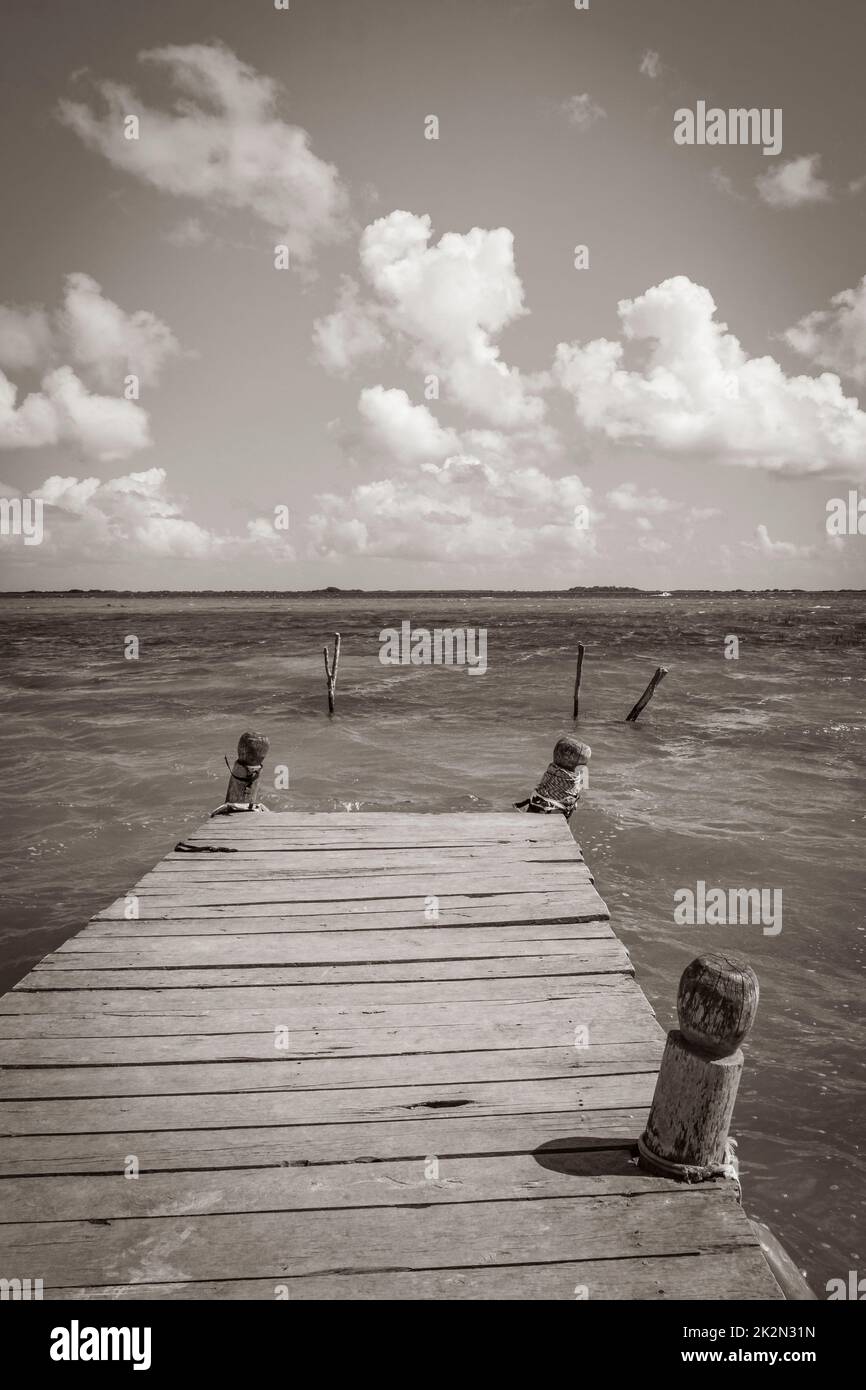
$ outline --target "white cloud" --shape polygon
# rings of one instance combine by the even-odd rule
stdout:
[[[65,100],[60,103],[59,117],[90,148],[102,154],[110,163],[163,191],[223,208],[248,210],[279,235],[300,263],[308,261],[316,244],[337,238],[345,231],[347,198],[336,168],[312,153],[308,132],[283,120],[279,113],[280,87],[218,43],[167,46],[138,53],[139,61],[152,66],[168,77],[180,96],[171,112],[149,107],[128,87],[110,80],[96,83],[104,108],[101,112],[80,101]],[[140,139],[125,139],[124,118],[131,113],[138,117]]]
[[[244,563],[264,554],[267,560],[294,560],[294,553],[283,532],[277,532],[271,522],[259,517],[247,524],[246,535],[219,534],[183,514],[183,506],[169,493],[166,470],[156,467],[102,481],[98,478],[52,475],[30,495],[44,502],[45,540],[35,553],[21,556],[32,563],[36,556],[78,563],[157,562],[164,559],[191,560],[214,559]]]
[[[643,53],[639,67],[639,72],[653,80],[659,76],[662,69],[659,52],[649,49]]]
[[[681,275],[654,287],[635,300],[622,300],[618,307],[624,341],[594,340],[586,344],[559,344],[555,370],[560,383],[574,398],[577,416],[588,429],[600,431],[612,440],[650,447],[672,455],[697,454],[714,456],[726,463],[804,473],[834,470],[857,477],[866,471],[866,417],[854,399],[844,397],[838,377],[832,375],[787,377],[773,357],[750,358],[726,325],[715,320],[716,307],[710,292]],[[629,370],[624,363],[626,346],[644,343],[643,364]]]
[[[773,541],[770,537],[767,526],[762,522],[756,529],[757,547],[763,554],[775,559],[805,558],[813,554],[812,547],[802,547],[790,542],[782,541]]]
[[[335,373],[347,373],[361,358],[381,352],[386,347],[386,339],[379,322],[380,316],[377,306],[361,303],[358,284],[349,277],[344,277],[339,294],[337,308],[329,315],[315,321],[313,335],[316,359],[328,370]]]
[[[219,546],[219,537],[180,514],[180,507],[167,494],[165,469],[152,468],[102,482],[96,478],[51,476],[32,495],[45,501],[46,547],[49,553],[88,558],[96,554],[102,559],[145,557],[201,558],[212,553]]]
[[[663,554],[671,549],[670,543],[660,538],[653,535],[641,535],[638,539],[638,547],[643,551],[650,554]]]
[[[760,175],[755,180],[760,198],[770,206],[779,209],[788,209],[809,203],[828,201],[830,197],[829,184],[818,176],[821,155],[814,154],[785,161],[771,167],[766,174]]]
[[[62,306],[52,313],[40,306],[26,308],[0,307],[0,369],[37,371],[42,375],[41,390],[28,393],[17,407],[18,389],[0,370],[0,448],[35,448],[60,444],[74,444],[86,455],[105,462],[126,457],[150,444],[147,413],[134,401],[122,396],[126,374],[135,373],[143,386],[154,385],[165,362],[181,350],[169,327],[146,309],[128,313],[104,295],[96,281],[81,272],[67,275]],[[88,389],[94,385],[118,394],[100,394]]]
[[[637,485],[632,482],[625,482],[607,494],[607,499],[617,510],[633,513],[650,513],[660,514],[676,509],[678,504],[665,498],[655,490],[643,496],[637,492]]]
[[[406,392],[399,389],[386,389],[380,385],[362,390],[358,405],[359,412],[369,431],[374,443],[382,447],[395,459],[404,463],[420,462],[442,458],[459,448],[459,439],[455,431],[442,428],[433,413],[425,406],[412,404]]]
[[[104,461],[120,459],[150,444],[147,415],[138,405],[125,399],[91,394],[69,366],[53,369],[43,378],[42,391],[30,394],[16,407],[17,387],[0,371],[0,448],[36,448],[65,443],[77,446],[88,456]]]
[[[570,123],[582,131],[587,130],[599,120],[606,117],[606,111],[587,93],[571,96],[562,103],[562,110],[567,117]]]
[[[784,340],[796,351],[822,367],[841,373],[862,384],[866,383],[866,275],[857,287],[841,291],[831,299],[832,308],[807,314],[783,334]]]
[[[63,308],[57,317],[61,345],[68,351],[71,361],[104,388],[122,389],[124,375],[135,373],[143,385],[154,386],[165,362],[180,352],[179,345],[169,327],[146,309],[129,314],[103,295],[98,283],[86,274],[74,273],[67,277]]]
[[[438,376],[454,401],[498,426],[518,427],[540,423],[545,413],[544,401],[535,393],[541,381],[524,378],[519,371],[503,362],[494,339],[505,327],[525,314],[523,287],[514,265],[512,233],[506,228],[445,234],[433,245],[430,217],[396,211],[366,227],[361,239],[360,258],[365,280],[377,297],[363,306],[345,285],[336,312],[316,323],[314,336],[320,359],[340,371],[381,345],[385,331],[417,371]]]
[[[445,429],[426,405],[413,405],[404,391],[379,386],[362,391],[358,409],[364,422],[364,442],[376,465],[395,464],[394,474],[357,485],[346,498],[331,494],[319,496],[309,526],[315,553],[328,557],[340,554],[413,558],[423,561],[449,559],[472,566],[476,560],[531,556],[545,562],[554,555],[577,557],[594,549],[591,532],[576,525],[576,508],[589,508],[590,493],[577,476],[553,478],[537,462],[549,462],[553,445],[532,431],[506,434],[490,429]]]
[[[480,560],[500,559],[509,561],[536,556],[543,561],[567,555],[571,561],[594,548],[591,531],[575,527],[575,507],[588,505],[589,493],[577,477],[553,479],[534,467],[507,469],[470,455],[455,455],[410,477],[387,478],[356,486],[347,498],[328,494],[317,498],[318,509],[309,521],[315,552],[326,557],[346,554],[387,558],[407,557],[422,562],[449,560],[470,565]]]

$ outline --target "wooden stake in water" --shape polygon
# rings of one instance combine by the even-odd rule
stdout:
[[[585,652],[584,644],[578,643],[578,650],[573,702],[573,718],[576,722],[579,716],[579,696],[582,674],[582,668]]]
[[[667,668],[658,667],[644,692],[627,716],[626,722],[635,722],[652,697],[657,687],[668,673]]]
[[[323,652],[327,683],[329,714],[333,715],[335,711],[335,691],[341,644],[341,637],[339,633],[334,633],[334,646],[333,663],[329,662],[329,655],[327,646],[323,647]]]

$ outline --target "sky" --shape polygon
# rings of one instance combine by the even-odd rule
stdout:
[[[866,492],[866,168],[862,58],[866,14],[860,0],[587,0],[315,0],[75,0],[6,0],[0,98],[0,248],[0,498],[41,507],[42,537],[0,534],[2,589],[542,588],[616,584],[653,588],[864,587],[866,536],[827,533],[827,503]],[[776,121],[782,144],[676,142],[677,110],[757,108]]]

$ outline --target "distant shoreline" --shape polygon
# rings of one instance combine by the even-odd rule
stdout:
[[[87,589],[0,591],[0,599],[31,598],[65,598],[74,597],[86,599],[115,598],[320,598],[324,599],[412,597],[418,598],[575,598],[623,597],[651,599],[660,597],[691,598],[738,597],[742,598],[779,597],[819,597],[866,595],[866,588],[808,590],[797,588],[748,589],[677,589],[670,591],[649,590],[623,586],[585,586],[566,589],[519,589],[511,590],[486,588],[470,589],[345,589],[334,587],[305,590],[276,590],[266,589],[244,590],[141,590]]]

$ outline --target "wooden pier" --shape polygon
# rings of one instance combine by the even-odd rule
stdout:
[[[535,1299],[782,1298],[731,1179],[686,1184],[638,1169],[634,1151],[653,1097],[664,1038],[564,819],[553,815],[309,813],[225,815],[209,821],[0,1000],[0,1277],[43,1279],[44,1298]]]

